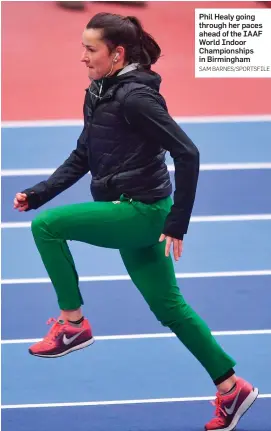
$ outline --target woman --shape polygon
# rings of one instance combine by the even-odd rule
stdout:
[[[44,339],[30,347],[29,351],[32,355],[55,358],[94,343],[90,324],[83,316],[81,307],[83,303],[78,284],[78,275],[66,241],[75,240],[98,246],[119,249],[125,266],[133,282],[145,299],[158,320],[165,326],[169,327],[204,367],[217,387],[216,416],[206,426],[206,430],[232,430],[240,418],[256,399],[259,391],[242,379],[236,377],[233,368],[235,363],[216,342],[207,326],[185,301],[180,292],[176,280],[170,250],[172,246],[175,260],[179,259],[182,253],[184,235],[187,231],[196,192],[199,168],[199,154],[197,148],[167,113],[166,103],[159,93],[160,77],[150,69],[160,56],[160,48],[153,38],[143,30],[137,18],[106,14],[98,14],[91,19],[83,34],[83,52],[82,61],[86,66],[92,82],[85,95],[84,108],[84,127],[77,143],[77,147],[68,158],[48,179],[16,195],[13,206],[20,211],[36,209],[72,185],[90,170],[92,175],[91,188],[94,202],[63,206],[40,213],[32,222],[32,232],[41,257],[55,289],[60,309],[60,316]],[[171,199],[172,187],[165,160],[165,151],[170,152],[175,164],[175,182],[174,205]]]

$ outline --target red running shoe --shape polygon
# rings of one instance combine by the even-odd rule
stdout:
[[[205,425],[205,430],[208,431],[212,430],[219,431],[232,431],[236,426],[240,419],[244,414],[251,406],[257,398],[259,392],[257,388],[251,387],[253,386],[241,378],[237,378],[236,387],[234,392],[226,395],[216,394],[216,401],[211,403],[216,407],[215,416],[210,422]]]
[[[81,349],[90,345],[94,342],[91,327],[87,319],[85,319],[80,326],[74,325],[66,321],[53,319],[49,319],[47,324],[54,322],[54,324],[45,338],[41,341],[33,345],[29,349],[29,354],[46,358],[54,358],[63,356],[73,351]]]

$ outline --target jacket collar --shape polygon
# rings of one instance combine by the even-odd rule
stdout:
[[[115,90],[118,86],[118,81],[117,77],[137,69],[139,63],[131,63],[112,76],[107,78],[102,78],[99,80],[93,80],[90,85],[90,86],[85,90],[89,92],[93,105],[94,106],[101,100],[106,100],[109,98],[111,98]]]
[[[137,69],[139,65],[139,63],[132,63],[128,65],[121,70],[117,75],[118,76],[122,75],[129,72]]]

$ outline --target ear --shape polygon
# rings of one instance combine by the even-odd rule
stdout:
[[[115,62],[115,63],[121,60],[124,61],[125,55],[125,50],[123,46],[117,46],[115,50],[115,53],[113,58],[113,62]]]

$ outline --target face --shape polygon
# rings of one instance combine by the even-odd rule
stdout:
[[[101,30],[97,29],[86,29],[83,34],[82,38],[83,52],[81,60],[85,64],[88,69],[88,74],[89,78],[95,80],[100,79],[106,75],[111,71],[110,76],[117,70],[123,68],[124,47],[117,47],[111,54],[108,48],[101,38]]]

